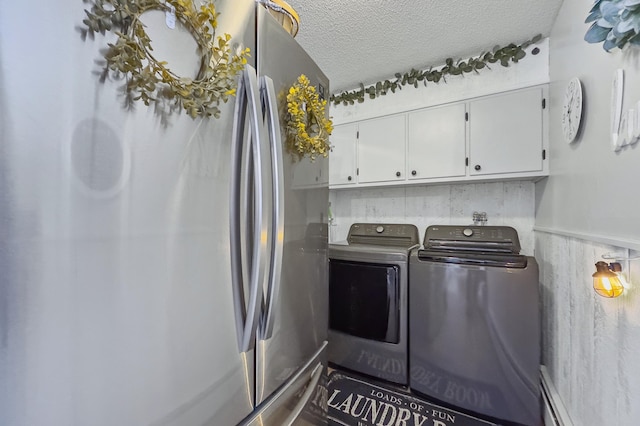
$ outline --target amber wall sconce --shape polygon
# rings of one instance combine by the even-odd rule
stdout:
[[[599,261],[595,264],[596,272],[592,275],[593,279],[593,288],[598,295],[608,298],[614,298],[619,296],[632,287],[622,271],[625,269],[627,274],[631,274],[630,261],[636,260],[640,260],[640,256],[629,256],[628,249],[626,255],[622,254],[612,254],[610,253],[602,255],[602,259],[611,262]]]
[[[610,298],[614,298],[619,296],[624,292],[625,288],[623,281],[620,276],[622,270],[620,263],[614,262],[610,264],[603,261],[600,261],[595,264],[596,268],[596,272],[592,275],[593,279],[593,287],[597,294],[603,297]]]

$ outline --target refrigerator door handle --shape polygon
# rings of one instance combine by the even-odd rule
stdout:
[[[276,93],[272,79],[266,76],[261,76],[261,93],[267,121],[271,151],[271,167],[273,171],[272,190],[272,214],[270,240],[271,250],[269,268],[269,284],[267,292],[266,307],[262,323],[262,332],[260,338],[265,340],[270,338],[273,334],[275,319],[275,314],[279,293],[282,267],[284,236],[284,173],[282,145],[282,137],[279,118]]]
[[[238,84],[232,143],[232,171],[230,197],[230,245],[235,318],[239,352],[246,352],[254,348],[256,329],[259,322],[267,251],[266,232],[268,211],[264,207],[264,184],[269,185],[269,177],[264,167],[264,156],[260,146],[264,144],[264,128],[259,101],[259,92],[256,69],[246,64]],[[251,234],[251,256],[249,273],[242,273],[246,270],[243,260],[242,225],[248,217],[241,207],[241,200],[250,200],[247,171],[249,162],[243,162],[243,151],[245,139],[245,127],[247,112],[250,120],[251,147],[253,178],[253,228]],[[249,300],[245,300],[244,275],[248,275],[249,283]],[[247,184],[243,186],[243,179]]]
[[[251,265],[251,272],[249,308],[251,316],[245,325],[244,347],[254,347],[262,307],[263,291],[265,285],[267,269],[266,265],[270,250],[268,238],[269,224],[269,218],[271,211],[271,166],[268,161],[269,155],[269,148],[260,99],[260,94],[256,69],[246,64],[244,74],[248,88],[247,92],[252,138],[251,150],[253,161],[253,234]]]
[[[232,162],[231,167],[230,197],[229,210],[230,234],[230,253],[232,285],[234,308],[234,315],[239,352],[243,352],[244,329],[246,315],[245,304],[242,253],[243,248],[241,241],[242,236],[241,227],[242,222],[241,207],[241,184],[243,180],[242,154],[245,136],[247,105],[247,100],[244,76],[242,74],[238,80],[237,97],[234,114],[233,131],[231,151]]]
[[[312,372],[310,380],[303,394],[300,398],[297,404],[289,415],[282,424],[286,426],[291,426],[298,418],[302,412],[304,408],[311,399],[313,395],[314,391],[317,387],[319,383],[323,373],[323,363],[319,363]]]

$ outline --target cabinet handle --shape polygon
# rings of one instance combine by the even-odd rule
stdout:
[[[475,167],[474,167],[476,171],[480,171],[481,170],[481,166],[479,165],[475,165]]]
[[[352,180],[352,176],[348,176],[347,180],[348,178],[348,181],[350,181]]]
[[[398,170],[398,172],[396,172],[396,176],[399,177],[401,176],[401,174]]]
[[[412,176],[416,176],[417,175],[417,171],[415,170],[414,170],[411,172]]]

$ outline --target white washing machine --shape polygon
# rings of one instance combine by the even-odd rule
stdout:
[[[426,231],[422,250],[416,250],[411,254],[409,270],[410,386],[411,390],[451,406],[479,414],[504,423],[537,426],[542,424],[539,386],[540,334],[538,267],[534,258],[521,255],[517,232],[512,227],[474,226],[430,226]]]

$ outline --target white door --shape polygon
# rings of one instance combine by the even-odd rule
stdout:
[[[408,114],[408,145],[407,170],[409,179],[419,179],[464,176],[466,167],[465,162],[466,157],[465,152],[465,104],[461,103],[447,106],[424,109]]]
[[[330,185],[338,185],[353,184],[357,182],[356,169],[356,153],[358,124],[346,124],[335,127],[330,138],[331,148],[329,169],[330,173],[329,181]]]
[[[405,115],[394,115],[361,122],[359,126],[358,157],[359,174],[358,183],[383,182],[405,180],[405,159],[406,125]]]
[[[543,133],[542,92],[541,87],[517,92],[480,99],[469,103],[470,160],[469,165],[470,175],[481,175],[541,171],[543,166],[542,152],[543,148]]]

